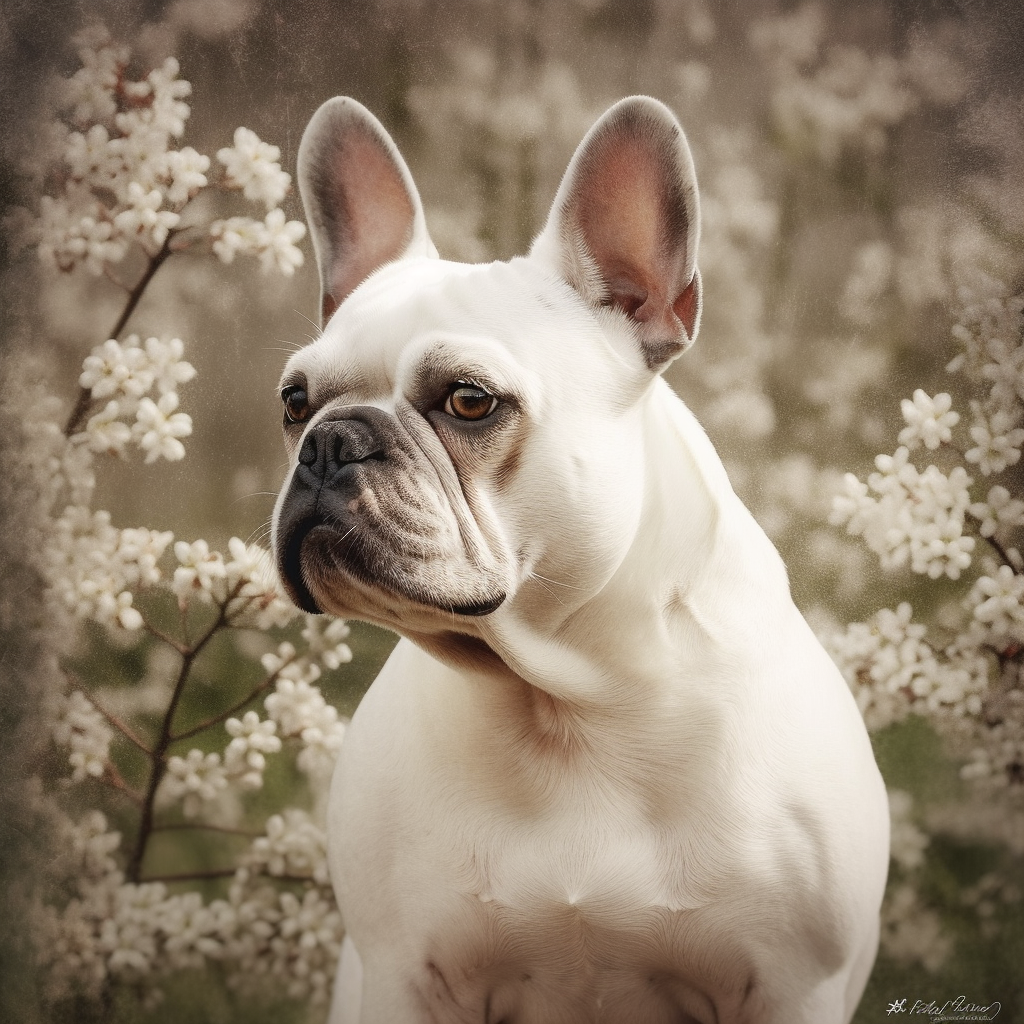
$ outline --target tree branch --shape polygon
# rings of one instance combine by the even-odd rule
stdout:
[[[160,733],[153,751],[152,768],[142,805],[142,811],[135,845],[126,870],[127,878],[135,883],[139,880],[142,862],[153,826],[156,794],[167,768],[166,755],[168,747],[174,740],[172,725],[194,661],[216,632],[226,624],[226,607],[237,595],[243,584],[240,580],[220,605],[218,615],[207,631],[195,644],[180,651],[182,662],[170,701],[162,721]]]
[[[243,709],[261,694],[271,687],[276,681],[280,672],[280,668],[266,678],[260,685],[255,688],[244,698],[226,710],[208,719],[196,726],[186,731],[173,736],[172,742],[188,739],[212,727],[225,721]]]

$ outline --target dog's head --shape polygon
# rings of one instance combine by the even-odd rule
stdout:
[[[379,122],[353,99],[330,99],[313,116],[299,148],[298,177],[321,277],[323,333],[289,360],[281,379],[285,442],[292,465],[274,513],[274,550],[282,581],[300,608],[369,620],[420,637],[446,630],[478,634],[486,621],[522,608],[571,610],[600,589],[624,558],[641,519],[645,469],[643,399],[656,375],[694,339],[700,320],[701,285],[696,267],[699,215],[693,163],[682,130],[667,108],[650,98],[634,97],[614,105],[591,129],[570,163],[545,227],[528,256],[505,263],[469,265],[440,261],[429,237],[419,196],[404,160]]]

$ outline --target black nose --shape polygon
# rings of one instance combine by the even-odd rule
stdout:
[[[384,460],[385,453],[383,440],[371,424],[361,419],[324,419],[306,435],[299,451],[297,473],[306,484],[321,483],[330,485],[339,473],[350,465],[371,460]]]

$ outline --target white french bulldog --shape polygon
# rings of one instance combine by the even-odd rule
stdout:
[[[699,210],[693,163],[682,130],[666,106],[638,96],[615,104],[582,140],[529,256],[480,266],[437,259],[409,170],[381,123],[351,98],[330,99],[312,117],[299,150],[299,180],[322,279],[324,332],[289,360],[280,383],[291,472],[275,509],[274,547],[282,580],[302,609],[376,622],[404,636],[354,715],[333,781],[328,824],[332,876],[347,930],[331,1018],[337,1024],[695,1024],[843,1024],[851,1018],[874,960],[888,859],[887,799],[858,710],[843,680],[793,604],[784,565],[735,493],[707,436],[658,373],[695,338],[700,317]]]

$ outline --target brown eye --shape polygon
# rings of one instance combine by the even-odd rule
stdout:
[[[492,413],[499,403],[496,398],[483,389],[475,385],[460,381],[453,385],[446,400],[444,411],[450,415],[460,419],[473,421],[485,418]]]
[[[305,388],[300,385],[291,385],[282,389],[281,395],[284,406],[286,423],[294,424],[303,422],[309,418],[311,410]]]

